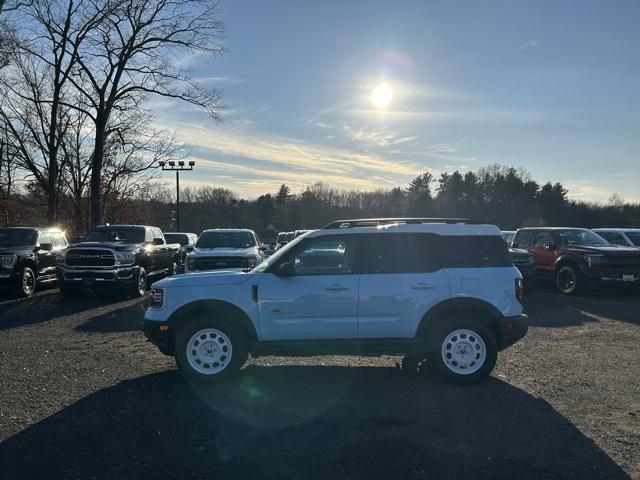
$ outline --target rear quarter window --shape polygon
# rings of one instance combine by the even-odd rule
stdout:
[[[471,268],[494,267],[507,267],[512,266],[512,261],[506,244],[501,236],[441,236],[438,240],[437,256],[444,268]]]

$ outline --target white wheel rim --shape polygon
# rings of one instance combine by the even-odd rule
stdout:
[[[225,333],[217,329],[211,328],[206,328],[198,331],[191,337],[186,347],[186,357],[191,368],[201,374],[208,375],[214,375],[219,373],[225,369],[229,364],[232,357],[232,346],[231,341]]]
[[[459,329],[450,333],[444,340],[441,347],[441,351],[442,359],[447,368],[454,373],[462,375],[469,375],[474,373],[482,367],[486,359],[486,346],[481,336],[477,333],[468,329]]]

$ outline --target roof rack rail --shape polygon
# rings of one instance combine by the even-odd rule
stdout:
[[[453,224],[470,223],[470,219],[466,218],[366,218],[362,219],[357,219],[339,220],[332,222],[321,229],[335,229],[342,228],[365,227],[369,227],[381,225],[398,223],[409,224],[440,223]]]

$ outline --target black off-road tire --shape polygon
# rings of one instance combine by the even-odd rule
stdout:
[[[220,320],[207,314],[189,321],[180,327],[176,335],[174,353],[177,365],[187,380],[198,383],[207,384],[214,384],[231,378],[238,373],[248,358],[247,340],[241,329],[226,320]],[[221,349],[216,352],[219,356],[212,358],[210,367],[205,367],[207,361],[205,356],[207,347],[206,342],[212,343]],[[220,368],[220,363],[214,367],[216,361],[221,362],[227,362],[225,367],[219,371],[214,373],[214,369]],[[211,373],[204,373],[193,368],[196,364],[203,370],[211,368]],[[231,357],[221,361],[225,353]],[[194,346],[194,336],[196,341],[204,342]],[[202,358],[201,364],[196,362]],[[214,332],[223,333],[219,336]],[[224,343],[220,340],[225,337]],[[195,336],[199,331],[200,335]],[[187,355],[191,356],[190,360]],[[227,350],[223,350],[226,346]]]
[[[32,295],[35,291],[37,284],[37,278],[34,271],[30,267],[26,266],[21,269],[20,274],[16,288],[16,292],[18,296],[22,298],[26,298]]]
[[[136,297],[136,298],[145,296],[148,285],[148,279],[146,271],[143,267],[139,267],[137,274],[136,274],[134,283],[130,286],[132,296]]]
[[[565,295],[575,295],[584,289],[585,283],[584,276],[576,266],[569,264],[560,267],[556,273],[555,280],[555,286],[559,292]]]

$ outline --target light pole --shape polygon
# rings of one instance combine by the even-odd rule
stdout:
[[[187,166],[184,161],[177,161],[177,166],[175,161],[164,162],[166,161],[160,161],[159,164],[163,171],[176,171],[176,231],[179,232],[180,230],[180,223],[179,206],[180,202],[179,191],[179,175],[180,171],[192,171],[195,165],[195,161],[189,161]]]

